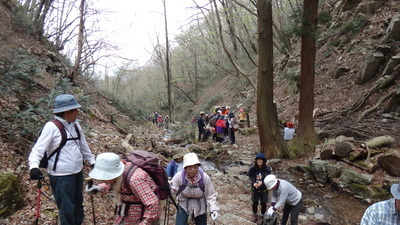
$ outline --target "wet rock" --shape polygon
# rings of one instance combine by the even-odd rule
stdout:
[[[397,113],[398,116],[400,112],[400,87],[398,87],[393,95],[390,100],[389,103],[385,109],[384,112],[393,112]]]
[[[322,160],[310,160],[309,163],[310,163],[310,167],[311,173],[316,180],[323,183],[327,182],[327,162]]]

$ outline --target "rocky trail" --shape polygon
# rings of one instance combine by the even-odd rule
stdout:
[[[130,145],[135,149],[145,149],[150,150],[159,155],[163,162],[167,163],[172,149],[176,147],[185,147],[191,151],[198,151],[200,156],[204,155],[199,151],[204,145],[214,149],[208,151],[207,161],[203,161],[206,172],[211,176],[215,188],[218,193],[218,203],[221,209],[219,217],[215,224],[238,224],[248,225],[256,224],[250,221],[251,216],[250,183],[246,173],[255,156],[258,146],[258,134],[237,135],[237,146],[214,144],[211,140],[207,143],[192,144],[188,145],[184,143],[173,144],[173,138],[167,139],[170,134],[166,129],[160,129],[154,125],[145,123],[141,126],[134,127],[136,131],[131,138]],[[360,220],[364,211],[368,205],[360,200],[347,193],[341,193],[328,184],[316,182],[310,175],[298,173],[292,169],[294,165],[307,163],[308,159],[288,160],[278,160],[272,159],[269,163],[277,177],[290,181],[302,191],[305,197],[305,206],[300,218],[300,225],[313,220],[326,221],[332,224],[357,224]],[[22,187],[25,197],[25,206],[12,216],[1,221],[0,224],[30,224],[35,220],[36,188],[36,181],[29,180],[26,165],[26,159],[16,155],[20,163],[15,169],[22,179]],[[119,134],[112,132],[113,128],[101,126],[96,129],[104,129],[102,134],[99,130],[88,133],[88,138],[91,143],[92,151],[96,154],[107,151],[113,151],[121,154],[125,150],[121,143],[125,142],[126,134]],[[96,224],[113,224],[113,215],[114,207],[110,197],[95,195],[93,199],[93,205],[89,196],[85,195],[85,224],[93,224],[93,207]],[[46,177],[42,190],[40,224],[57,224],[57,209],[52,197],[48,179]],[[163,203],[163,210],[161,223],[174,224],[175,220],[175,210],[173,204],[169,204],[169,208],[165,208],[166,203]],[[85,178],[89,170],[86,166],[84,170]],[[18,165],[6,165],[11,169]],[[165,213],[168,213],[169,217],[165,218]],[[99,148],[100,142],[104,147]],[[209,218],[209,224],[213,224]]]

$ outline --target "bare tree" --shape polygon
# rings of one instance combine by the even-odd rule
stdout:
[[[76,77],[77,77],[79,73],[80,65],[81,60],[82,52],[84,41],[83,42],[84,37],[85,23],[84,19],[85,11],[85,0],[81,0],[80,9],[80,21],[79,25],[78,42],[78,48],[75,60],[74,66],[71,73],[69,77],[71,81],[71,82],[75,83]]]
[[[166,78],[167,76],[166,83],[167,87],[168,105],[169,116],[172,120],[172,107],[171,80],[170,58],[170,49],[168,33],[167,10],[166,12],[166,0],[163,0],[164,14],[164,24],[165,28],[166,48],[166,53],[165,51],[166,59]]]

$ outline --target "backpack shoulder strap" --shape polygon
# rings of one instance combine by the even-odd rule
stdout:
[[[124,183],[128,190],[130,190],[129,185],[129,181],[133,174],[136,170],[138,167],[137,165],[133,164],[131,164],[129,168],[128,168],[126,172],[124,172]],[[130,161],[128,160],[127,160],[128,162]],[[124,163],[125,165],[127,164],[125,163]]]
[[[200,176],[201,176],[199,181],[198,184],[200,188],[203,192],[205,192],[204,177],[204,171],[200,166],[199,168]]]
[[[59,120],[55,119],[51,121],[56,125],[59,130],[61,134],[61,139],[62,137],[59,147],[54,150],[47,158],[47,159],[51,158],[54,154],[56,154],[55,163],[54,161],[53,169],[55,172],[57,164],[60,152],[61,149],[65,146],[67,139],[67,135],[63,125],[62,124]]]
[[[176,195],[179,195],[187,186],[188,181],[184,178],[186,177],[186,173],[184,169],[183,168],[181,172],[182,174],[182,184],[180,186]],[[204,192],[205,191],[204,178],[204,171],[200,166],[199,168],[200,176],[200,180],[198,181],[198,185],[200,189]]]

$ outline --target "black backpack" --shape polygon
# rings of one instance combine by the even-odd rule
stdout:
[[[75,129],[78,136],[77,138],[67,138],[67,134],[65,129],[61,122],[59,120],[55,119],[50,122],[52,122],[56,125],[59,130],[60,131],[62,140],[61,141],[59,147],[57,147],[48,157],[46,151],[40,162],[39,167],[42,168],[47,168],[48,166],[48,161],[52,156],[56,154],[55,163],[54,161],[53,169],[55,172],[57,164],[60,152],[60,151],[65,145],[68,140],[80,140],[81,135],[80,134],[79,130],[76,124],[74,124]],[[38,138],[36,139],[38,139],[42,132],[42,129],[39,133]]]

